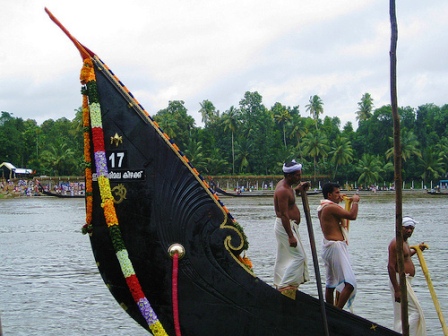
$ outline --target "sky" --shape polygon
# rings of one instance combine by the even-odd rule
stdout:
[[[306,107],[311,95],[318,95],[324,103],[323,117],[339,117],[342,127],[349,121],[357,128],[356,113],[362,94],[371,93],[375,108],[390,104],[390,47],[391,35],[388,0],[279,0],[275,1],[259,0],[129,0],[125,2],[114,0],[4,0],[0,14],[0,110],[19,118],[36,120],[39,124],[48,119],[56,120],[63,117],[72,120],[81,104],[79,76],[82,60],[72,43],[43,11],[46,6],[80,42],[98,55],[128,88],[151,116],[167,106],[170,100],[183,100],[197,127],[201,125],[200,103],[208,98],[221,113],[239,104],[245,93],[257,91],[263,98],[262,102],[269,109],[277,102],[287,106],[298,106],[302,116],[309,116]],[[429,103],[441,106],[448,103],[448,0],[396,0],[398,27],[397,70],[398,105],[415,107]]]

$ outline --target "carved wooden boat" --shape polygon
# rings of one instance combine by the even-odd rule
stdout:
[[[240,255],[246,247],[245,237],[234,219],[216,194],[183,154],[106,65],[92,52],[81,44],[47,11],[50,16],[75,44],[84,60],[81,75],[84,114],[86,175],[86,223],[84,230],[89,233],[94,256],[103,279],[120,306],[143,327],[155,335],[258,335],[325,335],[320,300],[298,291],[295,300],[285,296],[257,277],[246,265]],[[326,316],[330,335],[399,335],[389,329],[350,313],[327,305]]]
[[[218,187],[215,187],[214,190],[217,194],[221,196],[240,197],[270,197],[272,198],[274,194],[274,190],[266,191],[256,191],[252,192],[248,191],[237,193],[239,192],[229,192],[222,189]],[[320,195],[323,193],[320,191],[307,191],[307,195]]]
[[[85,198],[85,196],[83,195],[76,194],[70,195],[72,194],[66,194],[54,193],[49,191],[43,190],[41,190],[41,193],[47,196],[51,196],[59,198]]]

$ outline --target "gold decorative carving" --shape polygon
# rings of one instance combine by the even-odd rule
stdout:
[[[110,138],[111,144],[115,144],[116,147],[123,142],[122,136],[119,136],[116,132],[114,136]]]
[[[123,184],[120,184],[111,189],[112,194],[114,198],[114,202],[115,204],[119,204],[125,199],[126,199],[127,190]]]

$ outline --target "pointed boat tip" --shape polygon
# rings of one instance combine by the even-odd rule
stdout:
[[[87,48],[82,45],[78,40],[71,35],[71,34],[62,24],[52,13],[47,7],[44,7],[45,12],[47,13],[50,18],[65,34],[73,43],[80,53],[82,58],[82,59],[91,58],[91,57],[95,56],[95,54]]]

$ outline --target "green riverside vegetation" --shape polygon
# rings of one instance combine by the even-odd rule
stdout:
[[[393,181],[393,123],[390,105],[375,108],[370,93],[365,93],[352,111],[358,123],[355,131],[351,121],[342,126],[339,118],[325,116],[324,101],[316,95],[310,97],[309,102],[302,111],[298,106],[288,107],[278,102],[268,109],[263,104],[261,95],[257,92],[246,92],[237,107],[233,106],[222,112],[216,109],[211,101],[205,100],[199,104],[204,127],[198,127],[181,100],[169,101],[168,107],[157,112],[153,117],[161,127],[177,144],[203,176],[242,175],[280,175],[283,162],[295,159],[303,164],[305,174],[312,177],[327,176],[334,181],[352,181],[365,186],[373,184],[382,185]],[[0,162],[9,162],[17,167],[37,170],[37,175],[60,176],[77,176],[83,174],[83,136],[81,108],[77,108],[74,119],[47,120],[40,125],[34,120],[13,117],[12,113],[2,111],[0,119]],[[403,107],[399,109],[401,120],[401,140],[403,163],[403,181],[413,180],[427,182],[446,177],[448,169],[448,105],[439,106],[428,104],[417,107]]]

